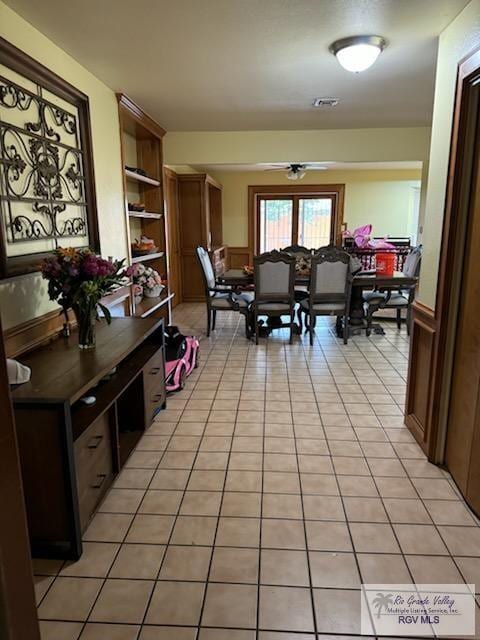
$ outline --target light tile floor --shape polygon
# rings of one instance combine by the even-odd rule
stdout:
[[[233,313],[218,314],[218,330],[207,340],[203,305],[180,305],[174,316],[184,332],[201,335],[201,363],[183,392],[173,396],[134,452],[87,530],[83,558],[73,564],[38,559],[34,564],[43,640],[280,640],[348,639],[359,634],[359,587],[361,582],[480,582],[480,526],[464,504],[448,474],[429,463],[402,422],[409,344],[404,329],[399,333],[393,324],[385,322],[386,336],[353,337],[347,346],[336,340],[329,318],[319,323],[314,347],[298,336],[290,347],[282,330],[256,346],[244,339],[242,318]]]

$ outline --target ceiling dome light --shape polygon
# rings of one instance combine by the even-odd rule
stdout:
[[[386,47],[387,43],[383,37],[379,36],[354,36],[335,41],[329,48],[329,49],[336,57],[341,66],[350,72],[359,73],[369,68],[375,62],[382,50]]]

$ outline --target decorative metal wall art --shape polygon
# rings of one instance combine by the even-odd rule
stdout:
[[[96,224],[88,113],[88,98],[4,41],[0,41],[0,204],[3,269],[3,276],[34,270],[42,257],[58,246],[96,246]],[[27,66],[32,73],[27,75],[25,71]],[[4,52],[8,60],[2,59]]]
[[[2,167],[2,182],[1,195],[3,214],[6,221],[7,243],[13,243],[27,240],[56,239],[77,236],[87,237],[86,205],[83,184],[82,152],[78,138],[77,116],[43,99],[39,88],[39,95],[34,95],[23,88],[0,76],[0,105],[4,108],[0,112],[0,160]],[[21,127],[16,124],[14,118],[7,120],[10,110],[27,113],[33,110],[34,120],[26,119]],[[64,140],[64,133],[68,133],[74,145]],[[74,211],[69,212],[67,205],[76,204]],[[23,202],[25,207],[15,207]]]

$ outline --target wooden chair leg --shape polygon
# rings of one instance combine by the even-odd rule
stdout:
[[[345,345],[348,344],[349,330],[348,319],[348,315],[343,316],[343,342]]]
[[[370,305],[368,305],[367,310],[366,318],[367,322],[366,332],[366,336],[369,337],[371,334],[372,323],[373,311]]]
[[[401,308],[398,308],[396,312],[396,321],[398,330],[402,329],[401,328],[401,323],[402,319],[401,314]]]
[[[217,312],[218,311],[214,310],[212,312],[212,330],[215,330],[216,326],[216,316]]]
[[[258,345],[259,343],[259,328],[258,319],[258,315],[255,311],[254,319],[255,335],[255,344]]]
[[[245,314],[245,334],[247,339],[250,339],[250,334],[249,317],[248,310]]]
[[[315,317],[310,314],[309,317],[309,341],[311,347],[314,343],[313,338],[315,323]]]
[[[210,307],[207,307],[207,337],[211,336],[210,335],[211,329],[211,317],[212,313]]]
[[[295,312],[294,308],[292,308],[290,316],[290,331],[289,344],[292,345],[293,343],[293,332],[294,328]]]

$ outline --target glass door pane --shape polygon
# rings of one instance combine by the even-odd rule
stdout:
[[[292,243],[293,205],[293,198],[279,199],[266,199],[260,199],[260,243],[259,252],[262,253],[287,246]]]
[[[328,245],[333,242],[332,233],[332,216],[333,210],[331,198],[299,198],[298,221],[298,243],[310,249],[316,249]]]

